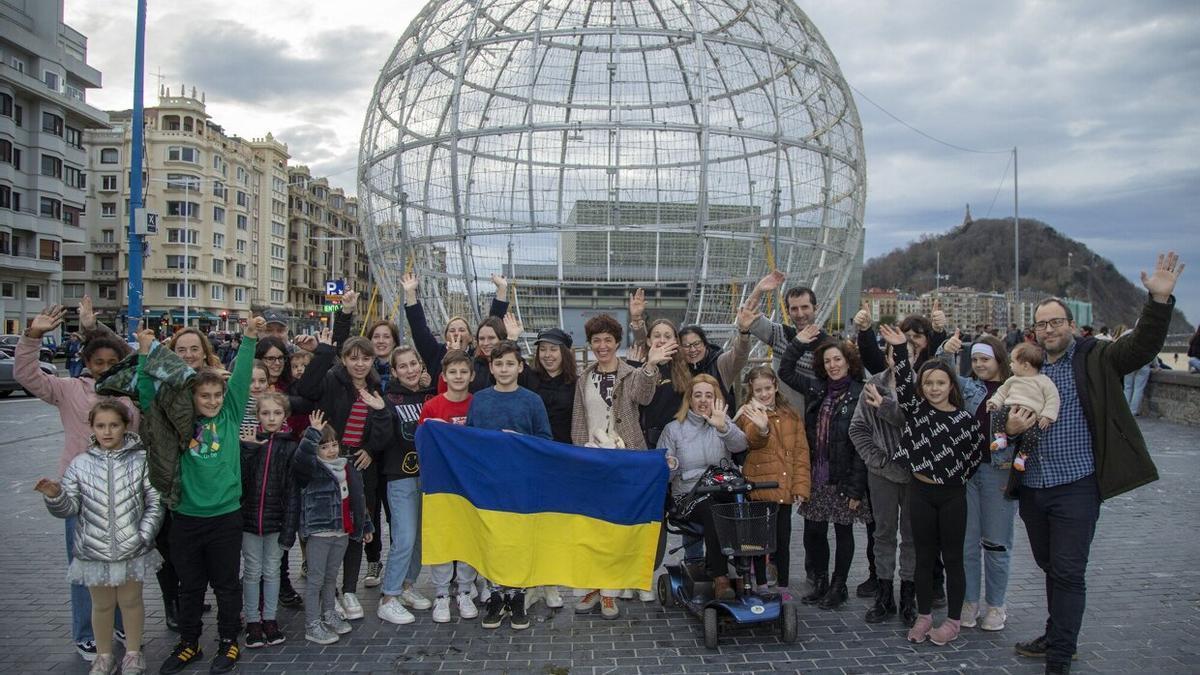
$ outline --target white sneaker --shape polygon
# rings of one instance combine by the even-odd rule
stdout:
[[[380,585],[382,580],[382,562],[368,562],[366,574],[364,578],[364,585],[367,587],[376,587]]]
[[[342,593],[341,607],[344,618],[348,620],[361,619],[364,617],[364,611],[355,593]]]
[[[601,602],[600,590],[591,590],[576,603],[575,610],[576,613],[585,613],[593,611]]]
[[[556,586],[547,586],[542,589],[544,604],[549,608],[557,609],[564,607],[564,602],[559,590]]]
[[[422,610],[429,609],[433,603],[427,598],[421,594],[412,587],[408,587],[403,589],[399,597],[403,604],[413,609]]]
[[[637,593],[638,599],[642,602],[649,602],[656,601],[657,597],[655,591],[638,590]]]
[[[461,593],[456,596],[456,601],[461,618],[466,619],[474,619],[478,617],[479,612],[468,593]]]
[[[622,589],[619,595],[620,599],[633,599],[635,591],[632,589]]]
[[[976,627],[980,609],[978,603],[964,602],[961,609],[961,613],[960,626],[966,628],[972,628]]]
[[[436,596],[433,606],[432,619],[434,623],[449,623],[451,619],[450,604],[450,599],[446,596]]]
[[[1005,607],[1002,606],[998,607],[989,607],[983,617],[979,622],[979,628],[986,631],[999,631],[1004,628],[1007,616]]]
[[[335,593],[334,599],[335,601],[335,606],[334,610],[339,617],[346,620],[346,614],[343,602],[343,597],[341,593]]]
[[[377,610],[377,617],[384,621],[398,625],[403,625],[413,623],[415,618],[403,605],[397,597],[387,598],[385,597],[380,603]]]

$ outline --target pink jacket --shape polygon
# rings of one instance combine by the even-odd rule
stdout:
[[[76,378],[59,378],[43,372],[39,367],[40,340],[22,335],[14,352],[14,375],[18,383],[36,397],[58,408],[65,437],[63,451],[58,467],[60,477],[74,458],[87,450],[91,430],[87,420],[91,408],[100,397],[95,393],[95,381],[89,374]],[[128,431],[136,433],[140,420],[139,410],[126,398],[120,398],[131,413],[132,422]]]

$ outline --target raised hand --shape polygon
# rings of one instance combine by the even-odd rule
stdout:
[[[401,283],[404,291],[407,293],[416,293],[419,286],[419,280],[417,276],[411,272],[405,274],[401,279]]]
[[[266,326],[266,321],[264,317],[260,316],[252,316],[247,323],[245,331],[246,338],[256,339]]]
[[[728,422],[728,406],[723,397],[717,397],[713,402],[710,414],[705,418],[708,423],[718,431],[723,433],[727,430]]]
[[[359,296],[358,291],[352,290],[346,290],[342,297],[342,302],[340,311],[345,314],[353,314],[355,310]]]
[[[46,333],[58,328],[63,322],[66,311],[64,307],[58,304],[47,307],[34,317],[27,331],[27,335],[32,338],[39,339]]]
[[[327,327],[321,329],[318,335],[318,341],[320,344],[331,345],[333,344],[332,335],[332,330]]]
[[[744,416],[759,429],[760,433],[767,433],[769,430],[769,417],[765,410],[754,404],[745,404],[738,411],[737,416]]]
[[[907,337],[905,333],[894,326],[888,325],[880,325],[879,330],[880,334],[889,345],[898,346],[904,345],[907,341]]]
[[[136,337],[138,342],[140,354],[149,354],[153,344],[156,342],[156,334],[154,330],[150,328],[146,328],[137,332]]]
[[[867,404],[875,408],[879,408],[882,404],[884,398],[882,394],[874,383],[867,383],[863,389],[863,397]]]
[[[961,330],[956,329],[955,333],[943,343],[943,351],[949,354],[958,354],[962,349],[963,345],[961,337]]]
[[[45,478],[40,478],[34,486],[34,490],[52,499],[58,497],[62,492],[61,484],[59,482]]]
[[[315,351],[318,341],[316,337],[312,335],[298,335],[293,339],[293,343],[300,349],[309,352]]]
[[[810,344],[816,340],[822,330],[818,324],[809,324],[799,331],[797,333],[794,339],[803,344]]]
[[[678,349],[678,343],[674,342],[670,342],[661,346],[650,348],[645,361],[647,365],[656,366],[669,361],[673,358]]]
[[[503,323],[506,330],[508,340],[516,340],[523,334],[524,330],[523,324],[517,316],[510,312],[503,317]]]
[[[467,339],[465,335],[459,334],[452,334],[447,339],[446,345],[448,351],[464,350],[464,340]]]
[[[736,319],[737,329],[743,333],[748,332],[752,323],[763,314],[755,307],[751,307],[743,305],[738,308]]]
[[[370,408],[374,410],[382,410],[385,405],[383,398],[379,395],[372,392],[366,389],[360,389],[358,392],[360,399]]]
[[[315,410],[309,414],[309,426],[319,432],[323,431],[326,424],[326,420],[324,414],[321,410]]]
[[[869,301],[864,300],[861,305],[860,310],[853,316],[853,324],[859,332],[870,330],[872,323],[871,305]]]
[[[1185,266],[1179,259],[1176,252],[1172,251],[1165,254],[1159,254],[1153,274],[1148,275],[1143,271],[1140,276],[1143,285],[1149,292],[1155,301],[1163,303],[1168,302],[1175,288],[1177,281]]]
[[[432,383],[432,379],[430,374],[428,370],[423,368],[421,375],[418,382],[419,387],[423,389],[430,387]]]
[[[644,343],[634,343],[627,351],[626,360],[646,364],[647,350]]]
[[[507,293],[509,285],[509,281],[502,275],[494,273],[489,276],[496,288],[496,292],[495,296],[497,300],[504,301],[508,301]]]
[[[761,291],[774,291],[781,287],[785,279],[785,275],[781,271],[775,270],[762,278],[756,286],[756,290]]]
[[[246,428],[240,429],[239,437],[242,442],[260,445],[255,432]]]
[[[941,308],[940,299],[935,298],[933,301],[931,316],[931,323],[934,331],[939,333],[944,331],[946,327],[947,319],[945,312]]]
[[[91,297],[88,295],[84,295],[80,302],[78,310],[81,330],[86,331],[90,331],[96,327],[96,318]]]
[[[639,288],[630,296],[628,309],[631,323],[643,321],[645,314],[645,299],[644,290]]]

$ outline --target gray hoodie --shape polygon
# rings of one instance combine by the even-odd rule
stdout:
[[[912,472],[906,467],[892,460],[892,456],[900,444],[902,430],[905,422],[895,394],[893,369],[889,368],[869,378],[868,383],[876,386],[884,397],[882,405],[877,409],[867,403],[865,394],[860,397],[849,427],[849,436],[857,451],[871,473],[898,484],[908,484]]]

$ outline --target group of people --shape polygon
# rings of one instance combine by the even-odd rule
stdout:
[[[1083,613],[1084,573],[1101,501],[1158,477],[1122,394],[1122,377],[1155,357],[1165,338],[1182,263],[1168,253],[1142,281],[1150,296],[1130,337],[1112,342],[1078,338],[1069,307],[1052,297],[1039,304],[1035,317],[1036,347],[982,335],[967,347],[959,333],[948,335],[941,311],[876,327],[866,307],[855,316],[856,339],[837,339],[820,330],[814,291],[798,285],[783,293],[787,319],[775,323],[760,311],[763,296],[782,290],[783,274],[765,276],[738,310],[729,347],[717,346],[701,327],[648,318],[642,290],[630,297],[628,326],[605,314],[584,325],[591,360],[580,370],[571,335],[558,328],[541,329],[527,357],[516,340],[525,329],[508,310],[506,279],[498,276],[489,314],[473,331],[463,317],[451,317],[438,340],[428,325],[412,273],[402,279],[410,344],[401,343],[398,326],[380,319],[351,338],[352,313],[340,312],[332,328],[288,341],[286,321],[271,310],[249,321],[230,369],[225,369],[205,334],[185,328],[160,345],[152,330],[139,332],[137,353],[97,322],[86,297],[80,307],[85,372],[79,379],[50,378],[35,366],[41,336],[61,326],[66,310],[53,306],[35,318],[17,348],[17,377],[28,390],[59,409],[66,434],[59,479],[37,483],[51,512],[65,519],[76,645],[98,673],[114,673],[113,635],[125,642],[122,673],[142,672],[142,583],[155,572],[172,627],[181,637],[159,672],[177,673],[199,658],[206,588],[216,596],[219,645],[209,669],[226,673],[240,660],[240,634],[249,649],[286,641],[276,619],[279,604],[304,607],[306,640],[332,644],[365,614],[357,595],[363,555],[367,558],[364,586],[381,588],[377,617],[402,626],[426,609],[435,623],[481,616],[483,628],[529,628],[528,605],[563,606],[560,588],[508,588],[488,581],[463,561],[430,567],[434,598],[420,593],[420,467],[415,440],[419,424],[439,422],[528,434],[588,448],[662,449],[670,477],[669,503],[686,498],[710,467],[735,458],[748,480],[778,484],[749,497],[778,504],[775,554],[754,572],[754,583],[824,610],[846,603],[856,521],[868,526],[869,577],[855,594],[874,599],[864,618],[875,624],[898,614],[912,642],[949,643],[966,627],[1002,630],[1016,511],[1025,522],[1035,560],[1047,577],[1046,633],[1015,648],[1023,655],[1045,658],[1048,672],[1069,671]],[[702,559],[720,600],[738,593],[707,509],[699,507],[687,517],[702,526],[703,538],[684,541],[687,557]],[[622,598],[653,599],[646,590],[580,589],[574,610],[616,619]],[[793,511],[803,520],[805,588],[794,590],[789,555]],[[768,345],[780,363],[746,368],[752,337]],[[297,540],[307,581],[301,599],[287,575]],[[934,627],[932,608],[945,603],[946,619]],[[381,516],[388,520],[388,554],[384,560]],[[971,375],[959,376],[959,358],[969,358]],[[621,356],[628,328],[633,346]]]

